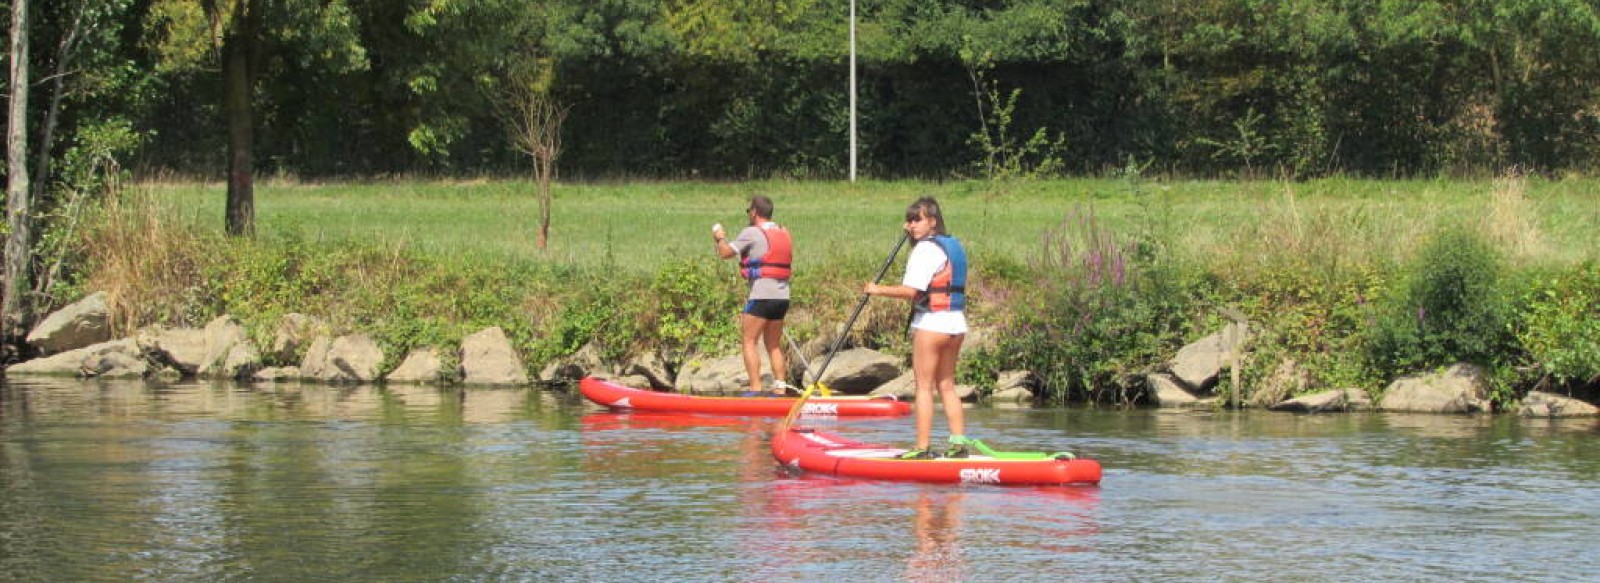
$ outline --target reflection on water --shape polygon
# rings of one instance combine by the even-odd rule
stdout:
[[[1100,531],[1098,512],[1100,488],[1088,487],[989,488],[879,482],[806,475],[784,476],[751,494],[749,508],[762,509],[759,517],[769,528],[764,549],[767,559],[748,580],[821,580],[835,578],[840,573],[871,573],[869,580],[955,581],[978,579],[1034,578],[1035,570],[1070,561],[1065,555],[1093,548],[1092,536]]]
[[[775,420],[601,411],[568,394],[534,390],[442,390],[430,388],[61,381],[0,385],[0,581],[301,581],[700,580],[717,581],[1190,580],[1571,580],[1591,564],[1589,542],[1600,538],[1599,445],[1595,421],[1417,415],[1000,409],[977,407],[968,413],[969,431],[1006,450],[1070,449],[1106,464],[1103,487],[1005,488],[889,483],[792,474],[773,463],[767,446]],[[905,443],[913,431],[905,418],[817,422],[862,442]]]
[[[540,406],[551,407],[558,401],[554,392],[511,390],[457,391],[424,386],[397,385],[380,388],[368,385],[347,387],[292,383],[243,386],[233,383],[189,383],[169,385],[151,384],[134,381],[77,381],[45,379],[7,389],[8,401],[2,414],[25,414],[42,417],[69,415],[80,420],[207,418],[225,420],[273,420],[318,419],[413,421],[452,419],[464,423],[498,423],[512,421],[518,414]]]
[[[958,490],[943,492],[919,492],[914,503],[915,517],[912,530],[916,544],[915,552],[909,561],[906,571],[906,579],[917,581],[958,581],[966,579],[959,541],[959,533],[962,508],[960,503],[964,494]]]

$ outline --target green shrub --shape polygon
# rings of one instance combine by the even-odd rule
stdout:
[[[1520,323],[1516,330],[1517,341],[1541,374],[1561,385],[1590,382],[1600,378],[1600,265],[1590,262],[1579,266],[1572,271],[1535,279],[1523,294],[1518,315]]]
[[[1147,273],[1136,282],[1088,288],[1054,290],[1037,309],[1021,316],[1004,332],[996,350],[1005,357],[1004,367],[1031,370],[1042,379],[1049,401],[1083,400],[1128,403],[1135,401],[1143,385],[1143,375],[1171,354],[1193,328],[1189,315],[1195,311],[1192,291],[1199,282],[1173,273]]]
[[[326,317],[327,311],[322,304],[333,290],[345,289],[352,283],[343,279],[349,249],[318,249],[293,235],[280,240],[259,242],[246,239],[229,239],[219,242],[216,260],[203,263],[205,291],[201,296],[210,300],[202,309],[209,315],[229,314],[242,322],[259,346],[268,346],[278,321],[287,313],[298,312]],[[276,365],[297,363],[268,362]]]
[[[1006,370],[1011,359],[1007,358],[1003,352],[995,348],[986,348],[976,350],[962,356],[958,362],[956,380],[958,384],[978,386],[983,392],[991,388],[1000,373]]]
[[[1104,229],[1092,212],[1071,214],[1046,239],[1045,251],[1035,268],[1038,299],[1017,299],[1013,320],[1003,326],[995,350],[979,354],[971,368],[981,365],[991,370],[974,370],[968,375],[991,374],[1002,369],[1025,369],[1039,375],[1045,386],[1047,401],[1087,400],[1132,403],[1144,385],[1142,375],[1167,356],[1194,327],[1190,316],[1208,283],[1199,273],[1151,256],[1148,263],[1135,264],[1130,259],[1140,249]]]
[[[1366,345],[1366,354],[1371,367],[1387,378],[1459,362],[1470,362],[1494,367],[1512,347],[1507,329],[1508,315],[1507,303],[1501,291],[1502,263],[1497,253],[1481,236],[1463,227],[1441,229],[1423,244],[1400,288],[1378,306]]]
[[[532,363],[543,363],[575,353],[586,344],[594,342],[606,358],[620,357],[633,347],[638,313],[637,292],[641,284],[632,278],[589,274],[582,277],[588,284],[568,288],[573,295],[560,299],[556,314],[541,324],[540,333],[530,349]]]
[[[1287,359],[1296,361],[1309,375],[1308,391],[1329,387],[1369,386],[1379,384],[1363,353],[1363,332],[1371,310],[1370,299],[1381,294],[1384,285],[1392,276],[1388,268],[1376,265],[1355,265],[1335,273],[1321,272],[1316,267],[1285,261],[1270,269],[1253,271],[1244,281],[1236,281],[1231,300],[1237,302],[1251,321],[1248,357],[1244,362],[1242,379],[1247,390],[1261,385]]]
[[[739,288],[729,283],[728,269],[721,265],[695,260],[683,260],[665,265],[654,276],[646,302],[653,305],[645,311],[650,317],[640,322],[639,338],[653,339],[667,361],[674,366],[689,355],[715,352],[731,348],[740,335],[734,315],[739,304]]]

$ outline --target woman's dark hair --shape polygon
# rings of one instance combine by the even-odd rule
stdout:
[[[924,216],[937,219],[932,231],[939,235],[947,235],[946,223],[942,216],[938,202],[932,197],[923,197],[910,204],[906,211],[906,218],[908,222]]]

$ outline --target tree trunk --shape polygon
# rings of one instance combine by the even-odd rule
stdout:
[[[255,10],[247,7],[241,21],[236,21],[224,42],[223,63],[225,114],[228,126],[228,185],[226,205],[226,232],[232,236],[254,236],[253,184],[253,129],[251,56],[256,43]]]
[[[36,200],[42,200],[49,180],[53,160],[52,155],[54,132],[58,123],[65,90],[65,80],[70,73],[69,67],[88,11],[86,6],[78,6],[69,26],[63,34],[56,49],[54,67],[49,76],[51,87],[42,123],[39,142],[37,146],[38,153],[33,175],[41,180],[33,185],[32,197]]]
[[[548,156],[540,156],[536,162],[538,166],[537,179],[539,194],[539,204],[540,224],[536,241],[537,248],[543,250],[547,248],[551,221],[552,193],[552,188],[551,184],[553,167],[553,160]]]
[[[28,316],[28,267],[32,253],[29,181],[27,166],[27,107],[29,82],[28,55],[28,0],[12,0],[9,103],[7,137],[7,217],[10,234],[5,243],[5,259],[3,299],[0,303],[0,314],[3,318],[3,335],[8,338],[19,338],[24,334]]]
[[[506,124],[515,147],[530,156],[533,166],[532,176],[535,183],[538,220],[536,235],[536,247],[541,251],[547,249],[549,241],[553,202],[552,185],[556,161],[561,153],[560,130],[568,111],[548,93],[550,68],[546,68],[513,72],[500,92],[493,96],[496,106],[496,113]]]

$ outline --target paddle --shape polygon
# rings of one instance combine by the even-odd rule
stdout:
[[[786,328],[783,331],[783,336],[789,345],[791,350],[801,362],[803,368],[801,380],[804,387],[805,385],[805,376],[810,373],[811,366],[805,357],[802,350],[789,334]],[[832,392],[829,387],[820,384],[820,379],[814,376],[812,378],[818,382],[821,396],[826,397],[832,396]]]
[[[849,331],[871,298],[868,294],[863,293],[861,299],[847,320],[843,328],[813,377],[817,381],[811,385],[808,385],[799,398],[794,404],[778,429],[782,431],[787,430],[799,413],[815,388],[822,385],[822,379],[827,368],[835,355],[842,347],[847,338]],[[910,232],[905,232],[898,241],[874,278],[872,283],[878,283],[884,277],[896,258],[898,253],[910,236]]]

